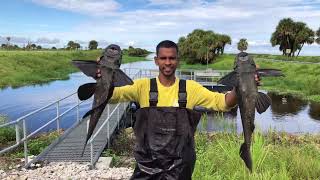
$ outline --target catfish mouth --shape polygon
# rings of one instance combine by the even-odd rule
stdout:
[[[121,50],[119,46],[115,45],[109,45],[106,50],[106,56],[110,58],[113,58],[119,56],[121,54]]]

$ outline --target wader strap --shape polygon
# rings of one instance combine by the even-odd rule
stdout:
[[[150,85],[149,100],[149,106],[152,107],[156,107],[158,102],[158,92],[156,78],[152,78],[151,80],[150,78]]]
[[[158,102],[158,94],[157,83],[155,78],[151,78],[153,79],[150,79],[150,86],[149,99],[149,103],[150,107],[156,107]],[[181,79],[179,82],[179,91],[178,98],[179,107],[186,107],[187,101],[186,84],[186,80]]]
[[[179,102],[179,107],[186,107],[187,101],[186,85],[186,80],[182,79],[180,79],[179,84],[179,92],[178,99],[179,97],[178,104]]]

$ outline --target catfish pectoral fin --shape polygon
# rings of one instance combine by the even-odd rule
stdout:
[[[258,92],[258,96],[257,97],[255,106],[257,110],[258,113],[260,114],[266,111],[271,104],[271,98],[267,95],[261,92]]]
[[[237,84],[237,78],[236,73],[237,72],[233,71],[231,72],[225,76],[221,78],[218,82],[220,84],[222,84],[228,86],[235,87]]]
[[[96,61],[80,60],[72,60],[72,64],[80,69],[82,72],[88,76],[95,78],[96,78],[96,74],[97,68],[98,65]]]
[[[94,93],[96,89],[96,83],[86,83],[88,84],[84,84],[79,87],[77,93],[78,91],[78,98],[81,100],[86,100],[90,98]]]
[[[128,85],[132,85],[133,83],[132,79],[125,74],[121,69],[115,69],[113,77],[113,84],[116,88],[117,87]]]
[[[258,69],[257,72],[259,76],[284,76],[284,75],[281,70],[277,69]]]
[[[248,147],[247,146],[245,142],[241,145],[240,150],[240,156],[243,160],[244,161],[246,166],[250,171],[251,173],[252,171],[252,163],[251,154]]]

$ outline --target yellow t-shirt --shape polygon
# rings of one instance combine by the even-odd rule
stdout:
[[[186,83],[187,101],[186,108],[192,109],[196,106],[200,106],[217,111],[228,111],[230,108],[226,105],[225,100],[225,94],[221,93],[213,92],[207,89],[198,83],[192,80],[187,80]],[[134,84],[121,87],[115,87],[112,97],[109,102],[111,103],[131,101],[139,102],[141,108],[145,107],[149,107],[149,101],[150,81],[149,77],[140,79],[134,80]],[[168,87],[163,86],[157,77],[158,95],[158,107],[179,107],[178,100],[179,80],[177,77],[175,82],[172,86]]]

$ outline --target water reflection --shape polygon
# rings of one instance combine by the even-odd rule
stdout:
[[[316,103],[312,102],[313,103],[310,103],[309,115],[314,119],[316,120],[320,120],[320,103]]]
[[[272,99],[272,103],[271,107],[273,114],[280,115],[294,114],[294,115],[298,114],[301,110],[305,109],[308,104],[307,102],[297,98],[292,97],[294,96],[285,95],[287,96],[282,95],[278,95],[274,93],[267,93],[270,98]]]
[[[307,102],[300,99],[295,98],[291,96],[287,96],[277,95],[272,93],[268,93],[272,100],[272,106],[268,108],[263,114],[255,113],[255,122],[256,128],[263,132],[266,132],[270,130],[281,131],[298,134],[301,133],[320,133],[320,103],[312,103],[308,104]],[[221,113],[208,113],[204,116],[207,117],[199,124],[198,129],[208,131],[224,131],[241,133],[243,131],[241,119],[240,115],[240,111],[238,108],[234,108],[231,112]]]

